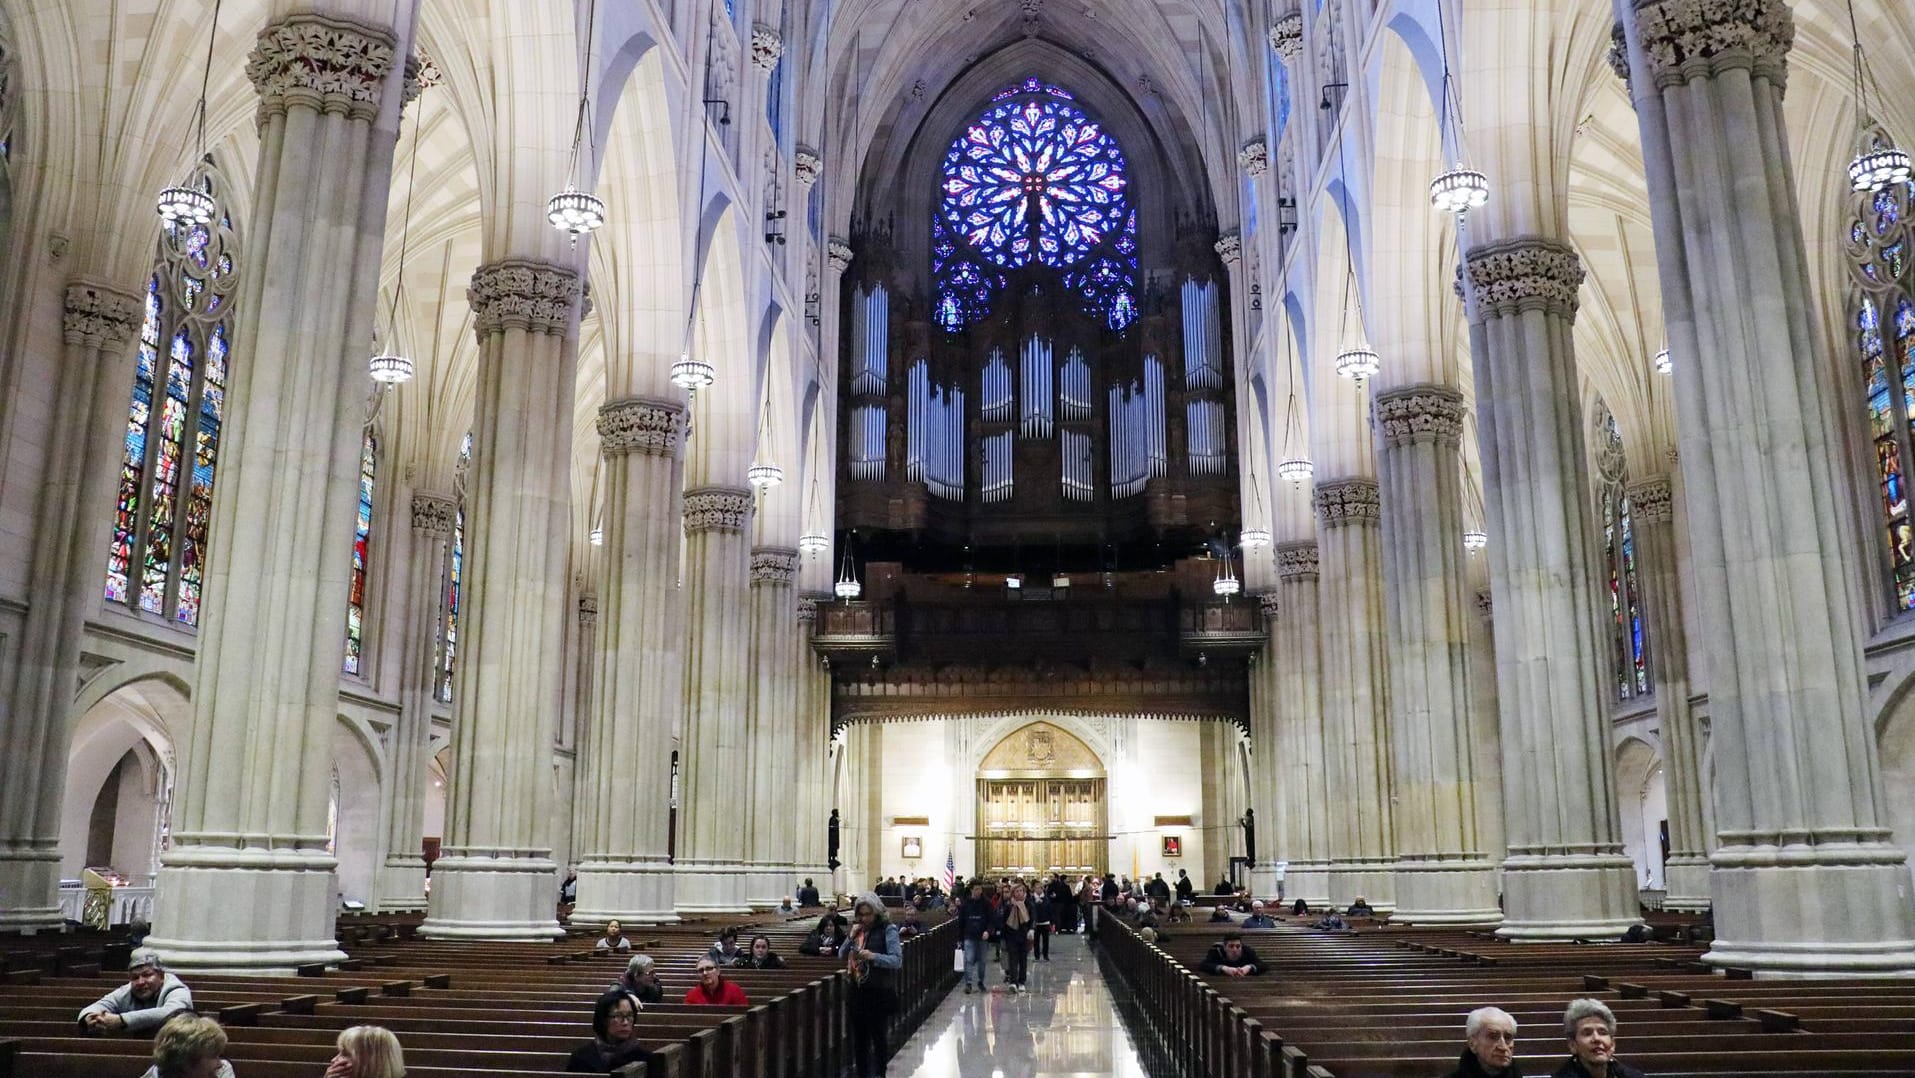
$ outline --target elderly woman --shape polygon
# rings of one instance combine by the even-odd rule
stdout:
[[[1571,1058],[1554,1072],[1553,1078],[1645,1078],[1644,1072],[1618,1060],[1614,1057],[1616,1021],[1613,1012],[1603,1003],[1594,999],[1582,998],[1571,1001],[1565,1013],[1564,1030]]]
[[[222,1058],[229,1040],[221,1026],[213,1019],[187,1013],[170,1018],[160,1029],[153,1043],[153,1064],[141,1078],[235,1078],[231,1064]]]
[[[336,1039],[336,1053],[323,1078],[404,1078],[405,1068],[401,1046],[392,1032],[380,1026],[362,1025],[347,1028]]]
[[[572,1052],[565,1069],[570,1073],[586,1073],[609,1074],[631,1063],[650,1060],[652,1054],[639,1043],[636,1032],[636,1018],[642,1008],[637,999],[620,988],[602,994],[596,1001],[593,1020],[594,1040]]]
[[[845,939],[846,920],[836,912],[828,912],[820,918],[815,928],[807,934],[799,946],[799,953],[807,955],[836,955]]]
[[[636,997],[642,1003],[658,1003],[664,1000],[664,990],[662,984],[657,980],[653,958],[646,954],[636,954],[628,961],[625,971],[611,989],[625,991]]]
[[[897,999],[893,981],[902,966],[902,943],[897,928],[891,924],[881,900],[873,893],[860,894],[854,906],[851,934],[839,950],[852,981],[847,1006],[857,1078],[881,1078],[889,1056],[885,1035],[888,1018],[896,1008]]]

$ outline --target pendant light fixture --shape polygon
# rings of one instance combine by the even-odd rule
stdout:
[[[195,113],[196,151],[193,164],[183,184],[165,187],[156,198],[156,211],[167,226],[211,224],[217,210],[214,200],[205,189],[204,167],[206,158],[205,123],[210,75],[222,4],[220,0],[215,0],[201,85]]]
[[[423,137],[425,98],[422,88],[413,137],[412,151],[408,167],[407,192],[402,221],[402,238],[391,304],[389,308],[383,345],[369,360],[369,375],[376,382],[386,385],[397,385],[408,381],[415,375],[414,361],[396,348],[397,316],[403,293],[403,280],[409,248],[409,235],[417,164]]]
[[[1490,195],[1489,181],[1485,174],[1467,165],[1467,145],[1464,138],[1460,98],[1456,90],[1450,68],[1443,0],[1437,0],[1436,9],[1439,25],[1439,46],[1443,54],[1441,119],[1438,127],[1450,142],[1451,166],[1431,181],[1429,191],[1432,207],[1439,211],[1462,215],[1487,203]]]
[[[803,533],[798,539],[797,547],[801,555],[812,557],[829,550],[831,539],[814,523],[812,527]],[[807,492],[807,511],[814,522],[824,517],[822,509],[818,504],[819,485],[818,478],[819,469],[811,467]]]
[[[1908,183],[1915,174],[1909,154],[1894,145],[1884,130],[1875,122],[1868,104],[1868,90],[1875,80],[1867,65],[1853,1],[1847,0],[1846,6],[1851,29],[1853,90],[1858,118],[1857,155],[1847,168],[1852,189],[1857,192],[1878,192],[1894,185]]]
[[[748,485],[756,492],[764,494],[780,485],[784,477],[783,469],[767,457],[771,439],[771,396],[770,389],[772,373],[768,366],[764,381],[765,389],[761,403],[760,419],[758,427],[757,450],[758,457],[748,468],[746,475]]]
[[[1213,582],[1213,593],[1226,599],[1241,592],[1241,583],[1234,571],[1234,558],[1227,554],[1222,558],[1217,576]]]
[[[862,587],[856,576],[854,563],[848,540],[843,555],[841,572],[832,590],[837,597],[848,602],[859,597],[862,591]]]
[[[592,193],[579,190],[577,183],[581,169],[581,149],[590,134],[589,92],[594,40],[596,0],[587,0],[587,20],[581,68],[581,90],[567,172],[567,185],[565,190],[551,197],[547,204],[547,219],[554,227],[569,234],[572,247],[576,247],[579,236],[589,234],[602,227],[606,220],[606,204]]]
[[[694,397],[698,391],[714,384],[716,371],[713,364],[692,354],[694,324],[699,315],[699,304],[703,278],[694,260],[692,285],[686,325],[680,357],[670,368],[669,379],[672,383]],[[709,156],[709,117],[700,120],[698,146],[700,154],[699,182],[696,197],[703,201],[708,172]]]
[[[1665,346],[1656,352],[1653,358],[1653,368],[1656,373],[1663,375],[1671,375],[1673,370],[1673,364],[1669,348]]]
[[[1276,468],[1278,477],[1291,482],[1295,488],[1312,478],[1314,470],[1313,463],[1308,456],[1300,428],[1295,385],[1296,365],[1291,354],[1292,332],[1287,326],[1280,330],[1284,348],[1284,366],[1288,388],[1282,454]]]
[[[1336,374],[1354,381],[1360,391],[1366,380],[1380,371],[1380,356],[1362,342],[1363,322],[1360,293],[1356,287],[1351,215],[1352,194],[1349,187],[1344,135],[1348,120],[1348,115],[1338,115],[1336,137],[1339,174],[1343,177],[1342,196],[1342,227],[1346,249],[1346,277],[1341,332],[1344,339],[1350,343],[1335,356],[1333,365]],[[1353,308],[1356,314],[1356,333],[1351,332],[1350,319]]]
[[[1466,551],[1473,554],[1486,548],[1488,540],[1487,534],[1480,530],[1466,530],[1462,537],[1462,542]]]

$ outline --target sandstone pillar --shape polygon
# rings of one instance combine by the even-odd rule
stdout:
[[[748,826],[749,904],[756,909],[774,909],[783,896],[794,893],[790,821],[802,780],[796,771],[795,723],[797,707],[793,644],[799,638],[793,627],[793,589],[798,567],[798,551],[780,547],[755,547],[750,553],[750,694],[747,719],[747,755],[750,761]]]
[[[1250,800],[1257,824],[1257,857],[1250,867],[1250,888],[1254,895],[1268,898],[1279,894],[1280,859],[1296,847],[1292,825],[1283,795],[1280,776],[1284,747],[1279,744],[1281,673],[1275,639],[1281,599],[1275,592],[1257,596],[1268,642],[1260,655],[1254,656],[1249,673]]]
[[[1303,898],[1314,908],[1329,903],[1329,821],[1331,806],[1327,776],[1319,631],[1319,552],[1316,542],[1284,543],[1277,548],[1278,615],[1271,628],[1270,655],[1275,673],[1277,790],[1282,804],[1278,856],[1286,860],[1285,899]]]

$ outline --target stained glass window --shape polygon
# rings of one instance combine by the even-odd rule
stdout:
[[[1068,90],[1031,78],[1002,90],[951,144],[942,164],[939,208],[932,223],[932,271],[938,285],[933,317],[951,332],[989,313],[994,298],[1006,282],[1005,271],[1037,263],[1061,271],[1063,283],[1081,296],[1086,308],[1120,331],[1136,319],[1137,217],[1130,197],[1127,162],[1114,137],[1077,107]]]
[[[1881,515],[1887,590],[1896,612],[1915,610],[1915,528],[1911,524],[1907,490],[1911,424],[1915,416],[1915,275],[1911,273],[1909,213],[1915,206],[1915,185],[1905,184],[1877,192],[1857,194],[1848,237],[1854,292],[1850,330],[1861,361],[1866,426],[1875,465],[1873,495]]]
[[[452,539],[448,553],[442,595],[435,694],[441,702],[450,703],[452,699],[452,681],[455,663],[464,571],[465,482],[472,450],[472,435],[468,432],[463,439],[457,467],[458,507],[455,514]]]
[[[1608,593],[1610,644],[1614,682],[1620,700],[1628,700],[1650,691],[1650,678],[1642,593],[1639,582],[1631,504],[1626,492],[1627,464],[1622,440],[1614,415],[1599,401],[1591,440],[1596,459],[1597,496],[1604,550],[1603,581]]]
[[[369,563],[368,559],[376,472],[377,443],[369,428],[364,434],[361,457],[355,530],[351,564],[344,671],[351,674],[363,674],[365,604]]]
[[[237,282],[234,226],[223,206],[211,225],[181,224],[161,229],[153,274],[148,278],[111,535],[104,598],[183,625],[197,626],[202,606],[215,474],[231,364],[231,303]],[[224,192],[210,171],[202,185],[218,204]]]

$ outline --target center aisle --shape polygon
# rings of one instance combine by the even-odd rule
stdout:
[[[914,1078],[1051,1078],[1112,1075],[1122,1078],[1148,1078],[1145,1069],[1121,1021],[1092,951],[1080,936],[1066,934],[1052,939],[1050,961],[1031,961],[1027,992],[1013,995],[1004,989],[1001,965],[993,964],[987,972],[988,991],[971,995],[955,988],[895,1056],[886,1074]]]

